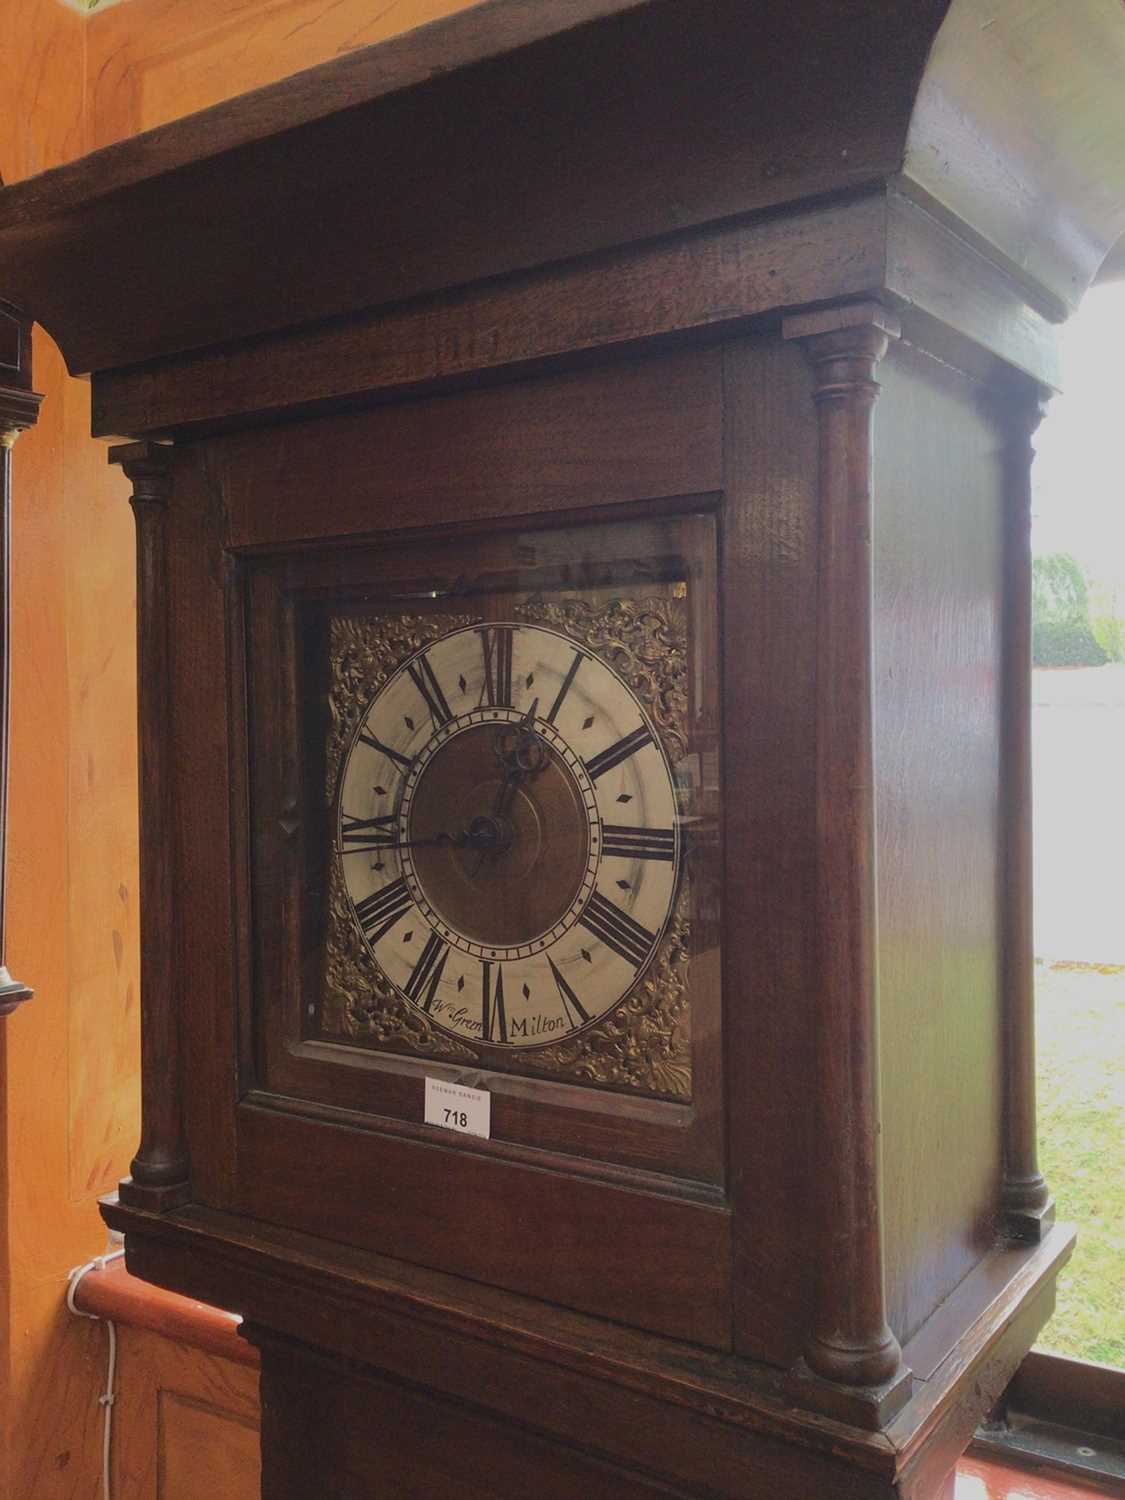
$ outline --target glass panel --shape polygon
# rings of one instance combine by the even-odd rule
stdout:
[[[417,1121],[422,1073],[465,1081],[471,1072],[513,1102],[509,1139],[714,1182],[721,1178],[717,524],[712,515],[695,515],[309,552],[252,563],[249,594],[251,712],[279,732],[253,736],[256,1086],[276,1095],[405,1122]]]
[[[1125,511],[1121,504],[1119,349],[1125,336],[1125,285],[1093,290],[1064,334],[1065,393],[1053,401],[1038,436],[1034,475],[1035,661],[1033,705],[1035,816],[1037,1023],[1041,1168],[1056,1197],[1058,1216],[1079,1226],[1078,1247],[1059,1284],[1058,1310],[1041,1337],[1043,1348],[1125,1367],[1125,1172],[1125,791]]]

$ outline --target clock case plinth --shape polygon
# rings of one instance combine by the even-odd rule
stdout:
[[[1072,1237],[1057,1226],[1035,1156],[1028,823],[1028,477],[1031,435],[1056,371],[1053,329],[1122,228],[1097,182],[1121,185],[1120,112],[1099,60],[1115,44],[1092,0],[1026,29],[1022,8],[710,4],[488,4],[0,193],[0,289],[47,324],[75,370],[92,371],[94,432],[132,437],[112,454],[132,481],[138,521],[142,786],[144,1134],[132,1178],[105,1208],[137,1275],[240,1311],[263,1352],[264,1494],[358,1493],[375,1463],[385,1493],[527,1493],[933,1496],[1045,1320]],[[623,1161],[627,1111],[546,1145],[463,1147],[363,1113],[325,1060],[326,1100],[261,1091],[254,1030],[253,753],[287,754],[287,740],[248,714],[246,577],[263,557],[340,560],[365,547],[488,545],[489,538],[694,514],[712,516],[722,783],[722,1017],[690,1108],[705,1147],[674,1157],[675,1113]],[[1033,98],[1032,78],[1069,78]]]

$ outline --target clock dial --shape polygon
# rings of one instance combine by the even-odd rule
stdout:
[[[336,851],[355,922],[377,965],[403,998],[444,1031],[479,1044],[515,1049],[556,1042],[603,1017],[629,994],[659,945],[674,902],[680,863],[680,839],[672,774],[657,734],[637,696],[606,663],[558,632],[529,624],[501,623],[454,629],[405,661],[364,709],[343,759],[337,809]]]

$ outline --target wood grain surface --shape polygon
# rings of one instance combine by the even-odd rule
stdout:
[[[117,1259],[84,1275],[79,1281],[74,1298],[76,1308],[83,1313],[135,1329],[146,1330],[174,1343],[186,1345],[224,1360],[257,1367],[257,1352],[238,1332],[240,1320],[236,1315],[152,1285],[130,1274],[123,1260]]]
[[[113,1468],[114,1494],[130,1500],[259,1500],[260,1486],[258,1370],[254,1367],[220,1358],[151,1331],[126,1325],[119,1331],[118,1399],[115,1405]]]
[[[393,0],[374,9],[360,0],[205,0],[193,6],[189,25],[177,0],[149,0],[129,13],[112,6],[91,13],[86,28],[90,149],[97,149],[371,45],[466,8],[471,0]],[[547,7],[528,7],[527,24],[537,24],[533,12]]]
[[[505,0],[464,10],[400,46],[395,40],[216,109],[98,153],[85,164],[18,187],[0,197],[0,263],[7,283],[64,345],[72,370],[104,369],[378,306],[830,192],[851,191],[890,177],[900,162],[914,90],[946,0],[910,7],[849,1],[826,15],[810,0],[780,9],[760,3],[653,0],[584,28],[573,6],[563,8],[572,29],[521,51],[518,68],[496,59],[439,72],[476,55],[486,33],[493,49],[511,47],[529,8],[523,0]],[[113,281],[99,298],[82,297],[61,270],[81,239],[86,266],[114,265]],[[812,29],[818,33],[819,66],[789,75],[766,59],[792,56]],[[386,93],[397,59],[430,81]],[[295,193],[316,235],[291,233]],[[347,175],[357,158],[371,163],[359,192]],[[290,149],[299,127],[304,168]],[[298,313],[285,288],[302,286]],[[849,108],[858,93],[868,101],[862,115]],[[357,57],[372,76],[356,84]],[[209,286],[205,305],[193,295],[202,282]],[[129,316],[118,300],[128,288]]]
[[[1001,437],[984,409],[975,383],[906,346],[891,350],[879,374],[883,390],[876,410],[875,617],[875,719],[877,776],[881,1065],[888,1302],[892,1326],[906,1341],[983,1255],[994,1239],[999,1175],[1000,1048],[998,983],[997,854],[1000,653],[998,588],[1002,523]]]
[[[731,1121],[731,1192],[735,1207],[736,1345],[743,1353],[786,1367],[799,1356],[807,1330],[813,1270],[811,1255],[787,1253],[786,1245],[808,1243],[813,1221],[811,1185],[805,1168],[816,1137],[807,1094],[817,1034],[815,956],[809,943],[808,902],[817,856],[815,817],[815,667],[816,508],[816,421],[810,369],[798,347],[766,338],[733,343],[724,350],[724,534],[722,590],[725,632],[740,646],[723,654],[725,717],[743,731],[730,737],[724,768],[726,790],[727,928],[724,957],[734,990],[727,1011],[730,1090],[743,1103]]]
[[[106,1244],[96,1198],[119,1178],[136,1143],[138,1087],[134,678],[133,674],[131,558],[124,499],[98,448],[89,443],[89,388],[68,378],[57,349],[37,328],[33,353],[34,388],[45,396],[39,427],[23,435],[12,454],[12,727],[8,829],[7,961],[38,993],[23,1017],[10,1017],[0,1038],[0,1073],[4,1078],[0,1162],[5,1227],[0,1240],[4,1361],[0,1362],[0,1492],[49,1500],[88,1500],[97,1481],[100,1437],[96,1399],[104,1366],[104,1331],[63,1311],[66,1273]],[[9,185],[85,151],[83,18],[59,5],[2,6],[5,44],[0,51],[0,173]]]
[[[98,375],[94,380],[93,425],[95,433],[185,433],[411,393],[489,376],[511,378],[561,356],[598,358],[662,336],[717,336],[777,307],[873,291],[881,285],[886,257],[888,203],[880,193],[819,205],[783,218],[750,219],[586,259],[404,306],[325,325],[308,332],[284,333],[213,353],[207,351]],[[914,302],[927,302],[913,281],[903,288]],[[824,238],[838,239],[839,253],[823,255]]]

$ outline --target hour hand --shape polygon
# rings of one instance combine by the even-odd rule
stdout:
[[[539,699],[537,696],[532,702],[524,717],[520,722],[520,727],[526,731],[531,729],[534,724]]]
[[[495,754],[508,773],[508,787],[526,776],[536,774],[544,769],[550,760],[550,753],[545,742],[533,729],[539,699],[535,698],[519,723],[502,725],[497,731],[494,746]],[[495,813],[502,812],[502,804],[498,802]]]

